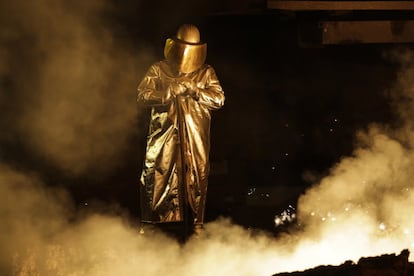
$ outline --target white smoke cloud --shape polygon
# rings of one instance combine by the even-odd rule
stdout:
[[[64,192],[44,187],[41,181],[35,175],[19,171],[6,166],[0,166],[1,199],[0,216],[1,221],[0,234],[2,245],[0,252],[1,271],[9,275],[128,275],[132,274],[147,275],[212,275],[227,275],[236,273],[240,275],[271,275],[278,272],[298,270],[322,264],[338,264],[350,258],[356,259],[377,253],[392,252],[403,246],[406,240],[399,240],[397,235],[385,239],[371,235],[376,229],[375,219],[361,211],[352,212],[341,224],[329,223],[322,227],[318,225],[318,236],[313,231],[312,225],[299,232],[288,234],[277,239],[266,233],[254,233],[223,219],[207,224],[204,235],[197,239],[193,237],[184,244],[179,244],[176,240],[156,231],[146,231],[145,235],[139,235],[139,229],[130,223],[131,219],[126,217],[92,213],[86,216],[75,215],[70,201]]]
[[[81,217],[75,216],[69,199],[63,192],[44,187],[42,182],[34,176],[3,165],[0,168],[0,191],[3,199],[0,204],[0,217],[1,221],[0,234],[1,243],[0,256],[1,271],[9,275],[160,275],[168,274],[173,275],[210,275],[214,273],[220,275],[227,275],[239,270],[241,275],[267,275],[274,270],[277,252],[273,251],[275,242],[265,235],[253,235],[248,231],[227,221],[217,221],[206,226],[206,236],[199,239],[193,239],[183,245],[156,230],[140,236],[138,229],[130,225],[124,217],[99,214],[91,214]]]
[[[0,213],[0,243],[2,244],[0,255],[0,267],[3,272],[10,272],[13,255],[13,252],[20,252],[24,249],[28,250],[32,248],[42,247],[49,237],[60,231],[70,216],[71,210],[70,202],[67,196],[63,191],[57,190],[45,190],[41,182],[34,173],[30,174],[21,173],[0,163],[0,192],[1,196]]]
[[[356,134],[357,146],[352,156],[345,157],[331,169],[330,175],[301,196],[298,203],[299,219],[309,233],[318,241],[330,243],[329,248],[335,247],[342,248],[330,256],[340,255],[344,258],[354,259],[363,254],[375,255],[385,252],[398,252],[405,248],[412,249],[414,245],[413,226],[414,217],[412,200],[414,193],[414,187],[412,181],[414,173],[411,169],[414,165],[413,134],[413,120],[411,115],[414,109],[413,103],[410,99],[414,96],[413,68],[413,55],[408,52],[399,52],[395,51],[390,56],[402,63],[402,69],[398,76],[396,84],[390,93],[396,113],[400,115],[400,121],[394,125],[384,125],[374,124]]]
[[[76,2],[40,0],[35,2],[14,1],[3,6],[1,12],[3,24],[0,38],[1,48],[0,76],[10,82],[11,86],[2,88],[0,95],[15,105],[10,111],[10,119],[7,125],[10,131],[16,133],[31,151],[68,174],[80,175],[87,173],[91,175],[110,171],[122,162],[122,155],[125,151],[129,137],[136,132],[138,113],[135,92],[139,76],[145,71],[148,63],[153,57],[150,50],[134,51],[127,39],[116,39],[106,19],[101,15],[112,10],[107,1],[101,0]]]

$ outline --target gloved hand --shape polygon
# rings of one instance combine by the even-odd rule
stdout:
[[[176,97],[174,96],[182,95],[186,92],[187,88],[186,86],[180,83],[176,82],[171,82],[171,83],[167,89],[167,93],[170,95]]]
[[[187,91],[186,93],[190,96],[197,100],[198,100],[199,96],[198,97],[199,90],[195,81],[191,80],[185,80],[181,83],[186,87]]]
[[[197,90],[197,83],[195,81],[191,80],[185,80],[183,81],[182,82],[182,83],[188,90],[195,91]]]

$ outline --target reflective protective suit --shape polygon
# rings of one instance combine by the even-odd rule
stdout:
[[[138,87],[138,101],[151,106],[151,117],[147,142],[146,156],[140,181],[141,189],[141,221],[146,222],[170,222],[183,221],[186,205],[191,208],[195,224],[203,222],[204,211],[207,189],[207,182],[209,171],[210,130],[211,110],[216,110],[223,106],[225,97],[220,84],[212,67],[205,64],[195,71],[190,73],[175,73],[167,61],[161,61],[152,65]],[[189,82],[195,83],[196,87],[192,93],[174,96],[169,92],[169,88],[172,83]],[[184,155],[184,159],[180,158]]]

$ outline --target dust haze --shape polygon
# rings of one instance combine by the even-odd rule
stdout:
[[[41,0],[36,2],[16,1],[2,4],[1,12],[2,24],[0,36],[0,75],[3,82],[0,93],[4,115],[0,123],[4,131],[0,136],[0,140],[17,139],[34,154],[45,160],[65,173],[74,175],[107,173],[120,163],[129,138],[136,130],[139,112],[135,100],[135,90],[139,76],[143,74],[149,61],[153,59],[151,48],[136,50],[127,39],[115,36],[105,15],[110,13],[113,7],[103,0],[74,2]]]

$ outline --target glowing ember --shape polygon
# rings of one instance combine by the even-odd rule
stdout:
[[[283,225],[286,225],[292,223],[296,218],[296,212],[295,208],[291,205],[289,205],[287,209],[282,212],[278,215],[275,216],[274,221],[276,227]]]

